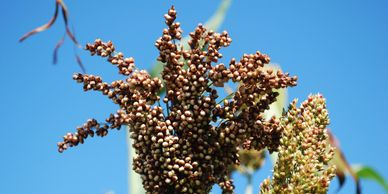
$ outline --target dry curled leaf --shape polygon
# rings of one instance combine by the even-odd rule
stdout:
[[[45,24],[39,27],[38,27],[22,36],[19,40],[20,43],[29,37],[35,34],[43,31],[46,30],[52,26],[55,22],[57,18],[58,15],[59,5],[57,0],[55,6],[55,11],[53,16],[48,23]]]
[[[350,165],[346,159],[346,158],[340,147],[338,140],[335,137],[333,133],[329,130],[328,131],[330,144],[335,147],[336,147],[334,157],[334,163],[337,167],[336,174],[339,181],[339,186],[338,191],[340,190],[345,182],[346,178],[345,173],[349,173],[352,177],[355,182],[356,186],[356,192],[357,194],[361,194],[361,184],[359,178]]]
[[[62,36],[62,37],[57,43],[54,49],[53,56],[53,64],[57,64],[58,58],[58,52],[59,48],[63,45],[65,39],[65,35]]]
[[[78,42],[75,37],[74,33],[70,30],[69,23],[69,16],[68,18],[69,13],[65,3],[61,0],[55,0],[55,10],[54,14],[51,19],[47,23],[32,30],[23,35],[19,40],[19,42],[22,42],[33,35],[44,31],[50,28],[55,22],[58,16],[59,10],[59,8],[61,8],[62,14],[64,20],[65,26],[65,34],[57,43],[54,49],[53,56],[53,63],[56,64],[58,60],[58,52],[59,48],[63,45],[66,35],[70,38],[76,47],[80,47],[79,43]],[[82,70],[84,72],[85,72],[85,68],[82,64],[80,57],[76,54],[75,55],[78,64]]]

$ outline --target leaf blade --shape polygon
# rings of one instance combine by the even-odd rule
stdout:
[[[388,192],[388,184],[382,176],[376,170],[369,166],[359,165],[352,165],[351,167],[352,169],[359,178],[361,178],[371,180],[377,183],[387,192]]]
[[[332,130],[328,130],[329,138],[329,140],[332,146],[336,148],[335,151],[333,161],[337,168],[337,170],[336,174],[340,181],[340,185],[339,186],[338,191],[341,189],[345,181],[345,176],[342,176],[346,173],[350,174],[354,181],[355,181],[356,187],[356,192],[357,194],[361,194],[361,183],[360,183],[358,175],[354,172],[347,160],[345,156],[345,155],[341,149],[338,141],[334,135],[331,131]]]
[[[55,7],[55,11],[53,16],[50,20],[50,21],[43,25],[34,29],[34,30],[28,32],[22,36],[19,40],[19,42],[23,42],[26,39],[35,34],[46,30],[52,26],[55,22],[57,18],[59,10],[59,6],[58,2],[56,2]]]

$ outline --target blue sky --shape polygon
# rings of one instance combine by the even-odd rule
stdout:
[[[92,117],[102,120],[118,108],[102,95],[82,92],[82,87],[71,79],[73,73],[81,71],[73,58],[73,47],[68,38],[59,52],[59,63],[52,66],[52,53],[54,45],[64,32],[61,17],[52,28],[19,44],[17,39],[26,32],[49,20],[54,10],[54,0],[33,0],[8,1],[2,0],[0,4],[1,45],[0,52],[4,56],[0,58],[1,69],[0,83],[2,83],[0,99],[1,114],[0,169],[0,193],[60,194],[65,193],[101,193],[112,191],[118,194],[127,193],[127,164],[125,134],[123,130],[111,133],[103,139],[96,138],[63,154],[57,154],[56,144],[66,132],[74,131],[75,127]],[[388,65],[387,55],[388,47],[388,2],[381,0],[362,1],[358,0],[292,1],[234,1],[221,28],[227,30],[233,39],[232,45],[223,51],[226,60],[259,50],[270,55],[273,62],[281,65],[284,70],[299,77],[299,85],[289,90],[289,98],[305,99],[310,93],[322,93],[327,99],[331,122],[330,127],[340,141],[349,162],[369,165],[378,170],[384,177],[388,179],[388,148],[387,144],[388,132],[386,125],[388,105],[387,75]],[[199,23],[204,23],[217,7],[220,1],[134,1],[114,0],[110,1],[96,0],[91,3],[68,1],[67,5],[70,11],[70,17],[80,43],[84,44],[98,38],[114,41],[117,49],[135,58],[137,66],[148,69],[156,59],[157,51],[153,45],[164,27],[163,15],[173,3],[176,7],[184,32],[189,32]],[[116,69],[99,58],[89,56],[87,52],[78,50],[89,73],[100,75],[109,82],[118,78]],[[385,193],[377,184],[369,181],[362,181],[364,193]],[[270,175],[269,166],[255,174],[256,190],[262,179]],[[354,193],[354,183],[349,178],[342,193]],[[236,176],[237,187],[241,188],[244,181],[240,176]]]

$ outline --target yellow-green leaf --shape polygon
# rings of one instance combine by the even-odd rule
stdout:
[[[388,192],[388,184],[385,180],[376,170],[371,167],[362,165],[352,165],[352,168],[353,170],[359,178],[366,179],[368,179],[374,181],[384,188],[385,191]]]

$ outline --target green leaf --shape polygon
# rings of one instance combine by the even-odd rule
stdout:
[[[151,77],[156,77],[161,78],[161,73],[163,70],[163,66],[164,64],[158,61],[152,66],[152,70],[151,68],[150,73]]]
[[[352,165],[353,172],[354,171],[357,175],[358,177],[364,179],[368,179],[374,181],[384,188],[385,191],[388,192],[388,184],[380,174],[374,169],[368,166],[360,165]]]
[[[217,31],[218,31],[224,20],[226,16],[228,10],[232,1],[233,0],[223,0],[223,1],[218,8],[214,15],[205,23],[205,27],[210,30]]]

